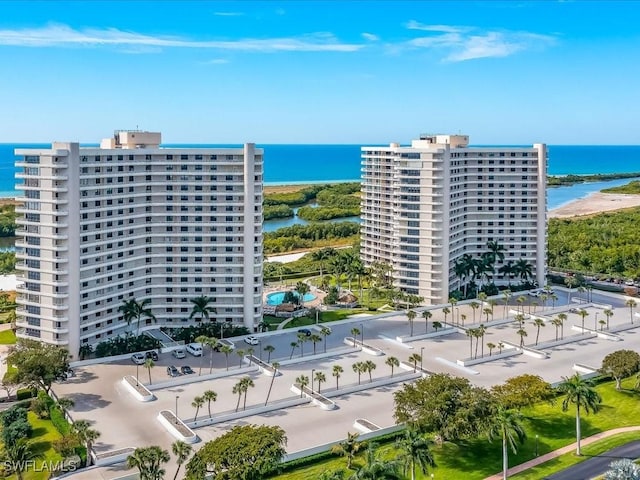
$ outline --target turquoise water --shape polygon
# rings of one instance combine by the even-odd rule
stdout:
[[[284,298],[286,292],[275,292],[267,295],[267,304],[270,305],[275,306],[279,305],[283,302]],[[310,293],[306,293],[303,298],[305,302],[311,301],[316,299],[316,296]],[[294,294],[297,298],[299,296],[297,292],[294,292]]]

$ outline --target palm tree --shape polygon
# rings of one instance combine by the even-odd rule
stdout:
[[[239,350],[235,350],[236,353],[239,358],[239,368],[242,368],[242,365],[244,358],[246,352],[242,349],[237,349]]]
[[[556,328],[555,337],[556,342],[558,339],[558,330],[562,325],[562,319],[561,321],[558,317],[554,317],[551,321],[551,324]]]
[[[203,347],[209,347],[210,353],[210,374],[212,373],[213,363],[213,356],[215,348],[218,344],[218,339],[214,337],[205,337],[200,336],[195,340],[202,344]]]
[[[177,479],[179,471],[182,465],[189,457],[192,451],[192,447],[188,444],[182,441],[178,440],[172,444],[172,450],[173,454],[177,457],[176,462],[178,466],[173,480]]]
[[[568,303],[571,303],[572,289],[579,283],[577,279],[573,276],[569,276],[564,278],[564,282],[569,288]]]
[[[557,294],[553,293],[551,293],[550,297],[552,301],[552,308],[556,309],[555,308],[555,305],[558,299],[558,298]]]
[[[3,454],[5,473],[9,474],[14,473],[16,474],[18,480],[23,480],[23,474],[32,461],[40,457],[40,454],[35,453],[32,449],[32,444],[22,437],[16,442],[9,445],[5,445]],[[88,451],[88,458],[90,456]]]
[[[336,255],[336,250],[330,247],[326,247],[319,250],[314,250],[311,255],[311,260],[319,262],[320,269],[321,283],[323,283],[324,277],[324,268],[325,262]]]
[[[59,397],[57,401],[55,402],[55,406],[63,413],[67,410],[73,407],[74,407],[75,403],[71,398],[65,397]]]
[[[352,367],[353,371],[358,374],[358,385],[362,384],[361,383],[361,374],[365,372],[364,362],[357,362],[352,365]]]
[[[295,289],[298,295],[299,302],[301,307],[304,307],[304,295],[306,295],[309,291],[310,290],[309,285],[304,282],[297,282]]]
[[[540,328],[545,326],[545,322],[540,318],[535,318],[533,322],[534,326],[538,327],[537,328],[536,338],[535,345],[538,345],[539,338]]]
[[[301,375],[296,378],[295,382],[300,386],[300,397],[302,398],[304,391],[304,387],[308,386],[309,384],[309,377],[308,377],[304,375]]]
[[[374,362],[370,360],[366,360],[363,365],[364,365],[364,371],[368,373],[370,378],[370,384],[372,381],[372,371],[376,369],[378,367],[377,366]]]
[[[195,342],[200,344],[203,347],[203,351],[205,346],[209,341],[209,337],[205,335],[200,335],[195,338]],[[202,371],[204,358],[204,351],[203,353],[200,357],[199,364],[199,370],[198,375],[200,376]]]
[[[391,377],[393,377],[394,373],[394,368],[399,367],[400,364],[399,359],[393,356],[390,356],[385,360],[385,364],[391,368]]]
[[[344,371],[343,368],[339,365],[334,365],[332,368],[332,374],[336,379],[336,390],[340,389],[339,388],[339,379],[341,375]]]
[[[241,380],[242,386],[242,391],[244,394],[243,410],[247,410],[246,409],[247,396],[249,388],[253,388],[255,385],[253,381],[249,376],[245,377]]]
[[[304,344],[308,339],[307,335],[304,333],[297,333],[298,344],[300,348],[301,353],[301,357],[304,357]]]
[[[291,352],[290,356],[290,360],[292,359],[294,352],[297,347],[299,347],[299,343],[297,342],[291,342],[290,345],[292,349]]]
[[[500,407],[496,413],[492,416],[490,426],[488,432],[489,441],[496,437],[500,437],[502,441],[503,467],[503,480],[507,480],[508,462],[508,448],[510,447],[514,454],[517,454],[516,442],[523,443],[526,438],[526,436],[522,422],[522,415],[518,412],[505,409]]]
[[[500,341],[501,342],[498,342],[497,346],[499,350],[499,354],[501,354],[504,347],[504,343]]]
[[[211,408],[211,402],[215,402],[217,399],[217,393],[212,390],[206,390],[203,394],[203,400],[207,402],[208,411],[209,417],[210,418],[212,417]]]
[[[566,313],[559,313],[557,316],[561,323],[560,328],[561,326],[561,339],[565,338],[564,337],[564,321],[568,320],[566,319],[568,318]]]
[[[524,259],[520,258],[520,259],[516,261],[514,266],[516,274],[525,282],[533,275],[532,270],[532,265]]]
[[[233,386],[232,391],[233,394],[238,394],[238,398],[235,410],[237,412],[239,408],[239,406],[243,391],[243,387],[242,380],[240,380]]]
[[[322,337],[321,337],[317,334],[312,334],[309,338],[309,339],[313,344],[313,353],[315,356],[316,352],[316,345],[317,343],[322,341]]]
[[[151,370],[155,365],[155,364],[152,359],[148,358],[147,358],[144,363],[144,369],[145,367],[148,371],[149,382],[150,386],[152,384],[151,375]]]
[[[449,302],[451,305],[452,319],[452,323],[455,323],[454,313],[455,311],[455,306],[456,306],[458,301],[457,298],[453,297],[451,297],[449,298]]]
[[[442,328],[443,325],[439,322],[437,321],[433,321],[432,324],[437,334],[438,329]]]
[[[507,289],[502,292],[504,299],[504,319],[506,319],[507,315],[508,304],[509,300],[512,295],[512,294],[511,290]]]
[[[350,330],[353,340],[353,347],[355,348],[356,346],[357,336],[361,334],[361,331],[357,328],[355,327]]]
[[[489,319],[489,315],[493,315],[492,309],[489,307],[483,309],[483,312],[486,316],[486,321],[488,324]]]
[[[144,317],[150,320],[157,321],[154,315],[148,307],[151,301],[150,299],[146,299],[139,303],[133,297],[129,300],[123,300],[123,304],[118,309],[122,314],[129,327],[133,319],[135,319],[137,327],[136,328],[136,336],[139,336],[140,320]]]
[[[607,331],[609,328],[609,322],[610,318],[613,314],[613,311],[610,309],[605,309],[603,312],[607,319],[606,321],[606,325]]]
[[[321,383],[326,382],[326,377],[324,373],[320,371],[316,371],[318,372],[315,372],[315,376],[314,379],[318,384],[317,392],[320,393],[321,391]]]
[[[194,316],[199,315],[201,321],[205,319],[210,321],[210,314],[215,314],[216,312],[215,308],[209,305],[214,299],[210,297],[203,295],[190,300],[193,305],[191,313],[188,319],[192,319]]]
[[[480,324],[477,330],[478,330],[478,336],[480,340],[481,344],[481,357],[485,356],[484,355],[484,337],[486,333],[487,329],[487,328],[484,324]],[[477,348],[477,343],[476,345],[476,350]]]
[[[265,406],[267,405],[270,395],[275,378],[278,374],[278,371],[281,365],[277,362],[273,362],[272,365],[273,371],[273,375],[271,379],[270,385],[267,396],[265,402]]]
[[[580,309],[578,312],[578,314],[581,318],[581,325],[582,331],[584,334],[584,325],[585,317],[589,315],[589,313],[584,309]]]
[[[465,333],[470,339],[470,358],[473,357],[473,340],[476,336],[476,329],[472,328],[468,328]]]
[[[476,311],[479,307],[480,309],[480,304],[477,302],[473,301],[469,303],[469,305],[472,309],[473,313],[473,321],[475,324],[476,320]]]
[[[192,407],[196,409],[196,411],[194,417],[194,423],[195,421],[196,423],[199,410],[204,404],[205,402],[204,398],[199,396],[196,396],[191,404]]]
[[[447,316],[450,312],[450,309],[448,307],[444,307],[442,310],[442,311],[444,314],[444,322],[446,325]]]
[[[323,337],[324,349],[324,353],[326,353],[327,349],[327,338],[331,333],[331,329],[325,326],[322,326],[320,332]]]
[[[270,363],[270,359],[271,353],[275,351],[275,347],[271,345],[266,345],[263,350],[268,353],[268,356],[267,363]]]
[[[433,442],[422,437],[418,431],[413,428],[409,427],[405,431],[403,436],[399,437],[396,441],[396,448],[402,452],[405,462],[405,474],[407,468],[410,473],[411,480],[415,480],[415,476],[416,466],[420,468],[423,474],[427,473],[429,467],[435,466],[434,458],[430,448]]]
[[[593,387],[593,382],[587,379],[583,379],[577,373],[571,377],[563,377],[563,381],[557,388],[558,392],[565,395],[562,405],[562,410],[567,411],[570,404],[576,404],[576,433],[577,443],[576,454],[581,456],[581,445],[580,447],[581,435],[580,410],[583,409],[587,414],[591,412],[596,413],[598,412],[602,400],[599,394]]]
[[[516,301],[518,304],[518,310],[520,310],[523,314],[524,312],[524,305],[523,305],[526,299],[524,296],[521,295],[517,297]]]
[[[633,311],[636,306],[637,306],[637,302],[636,301],[632,299],[628,299],[625,303],[625,306],[628,306],[630,309],[630,318],[632,325],[633,323]]]
[[[432,316],[432,313],[428,310],[424,310],[422,313],[422,317],[424,318],[425,322],[425,333],[428,333],[428,326],[429,320]]]
[[[414,321],[417,315],[417,313],[416,312],[412,310],[408,310],[406,313],[410,328],[410,337],[414,336],[413,335],[414,328]]]
[[[142,447],[136,448],[132,454],[127,459],[127,466],[130,468],[138,468],[140,480],[162,480],[166,472],[162,467],[162,463],[167,463],[170,459],[169,452],[160,448],[159,446],[152,446],[148,447]]]
[[[358,452],[362,446],[361,442],[357,441],[359,434],[357,433],[348,433],[346,440],[332,447],[332,453],[336,454],[340,456],[345,456],[347,460],[347,469],[351,468],[353,459]]]
[[[365,464],[356,471],[350,478],[354,480],[400,480],[404,477],[400,474],[401,464],[398,460],[381,460],[376,454],[377,444],[369,442],[365,453]]]
[[[229,368],[228,360],[229,354],[233,352],[235,350],[230,345],[226,345],[224,344],[220,347],[220,351],[225,355],[226,364],[226,368],[227,372]]]
[[[492,350],[496,348],[496,344],[495,344],[491,342],[487,342],[487,344],[486,344],[489,350],[489,356],[492,356]]]
[[[86,420],[76,420],[71,426],[72,430],[76,435],[78,437],[78,441],[86,447],[87,453],[87,466],[91,465],[92,458],[91,454],[93,443],[99,438],[101,434],[96,430],[90,428],[90,423]]]
[[[461,314],[460,317],[462,321],[461,323],[464,328],[466,318],[467,318],[466,314]]]
[[[414,373],[416,373],[417,369],[417,363],[420,362],[421,362],[422,358],[420,354],[415,353],[411,355],[410,355],[408,359],[409,362],[414,364]]]
[[[528,335],[525,329],[524,328],[520,328],[516,333],[520,336],[520,347],[523,347],[524,345],[524,337],[527,337]]]

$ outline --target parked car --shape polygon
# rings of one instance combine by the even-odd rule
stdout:
[[[186,354],[184,350],[182,349],[177,349],[179,350],[174,350],[172,351],[172,355],[177,359],[182,359],[186,357]]]
[[[175,366],[172,365],[167,367],[167,374],[172,377],[176,377],[181,375],[176,366]]]
[[[155,351],[147,351],[145,354],[145,358],[147,359],[151,359],[154,361],[158,361],[158,353]]]
[[[199,343],[191,343],[186,345],[186,351],[192,355],[195,356],[202,356],[203,352],[202,345]]]
[[[250,345],[258,345],[259,343],[259,341],[257,337],[253,336],[249,336],[244,339],[245,343],[249,344]]]
[[[186,375],[195,373],[193,369],[190,366],[186,365],[180,368],[181,373]]]
[[[144,354],[140,353],[136,353],[131,356],[131,360],[136,364],[141,365],[145,363],[146,358]]]
[[[304,329],[298,329],[298,333],[303,334],[307,336],[311,336],[312,335],[311,330],[302,328]]]
[[[580,309],[573,307],[574,308],[570,308],[569,311],[571,313],[576,313],[576,314],[580,312]]]

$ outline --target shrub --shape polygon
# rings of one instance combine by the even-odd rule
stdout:
[[[15,444],[18,440],[27,438],[31,435],[32,431],[32,427],[27,420],[20,419],[3,428],[2,433],[2,439],[5,445],[11,445]]]
[[[74,434],[68,434],[61,437],[53,442],[53,449],[63,457],[68,457],[75,453],[75,450],[78,445],[78,437]]]
[[[30,410],[34,413],[41,419],[45,419],[49,418],[49,406],[45,399],[40,396],[31,400]]]
[[[35,390],[31,388],[22,388],[24,389],[19,389],[17,392],[16,397],[18,401],[32,398],[36,396],[36,390]]]
[[[27,411],[24,407],[16,406],[12,406],[1,415],[2,426],[6,427],[16,422],[21,421],[27,421]]]
[[[66,435],[70,433],[71,427],[69,423],[64,416],[64,415],[57,407],[52,407],[49,411],[50,415],[50,419],[52,423],[61,435]]]

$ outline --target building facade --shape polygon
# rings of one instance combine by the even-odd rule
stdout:
[[[531,147],[470,147],[468,135],[423,135],[408,147],[393,143],[388,147],[362,147],[362,203],[361,256],[366,265],[382,262],[392,266],[395,286],[408,293],[422,296],[427,304],[447,304],[450,292],[463,287],[471,280],[482,283],[482,277],[474,278],[473,273],[461,274],[456,267],[463,259],[480,258],[488,249],[487,242],[496,242],[504,248],[504,259],[496,258],[495,271],[483,280],[503,284],[520,280],[518,270],[508,273],[513,265],[527,263],[531,271],[530,280],[544,286],[546,255],[546,175],[547,153],[545,144],[536,144]]]
[[[16,255],[18,275],[17,336],[67,347],[71,355],[76,356],[81,346],[94,344],[133,329],[127,325],[118,309],[125,299],[150,300],[149,307],[158,321],[151,326],[145,321],[140,329],[188,325],[193,305],[190,300],[202,296],[211,297],[217,321],[241,324],[251,329],[262,320],[262,226],[263,152],[252,144],[245,144],[243,148],[160,148],[161,134],[152,132],[120,131],[94,148],[80,147],[78,143],[53,143],[49,149],[18,149],[18,189],[23,192],[17,208]]]

